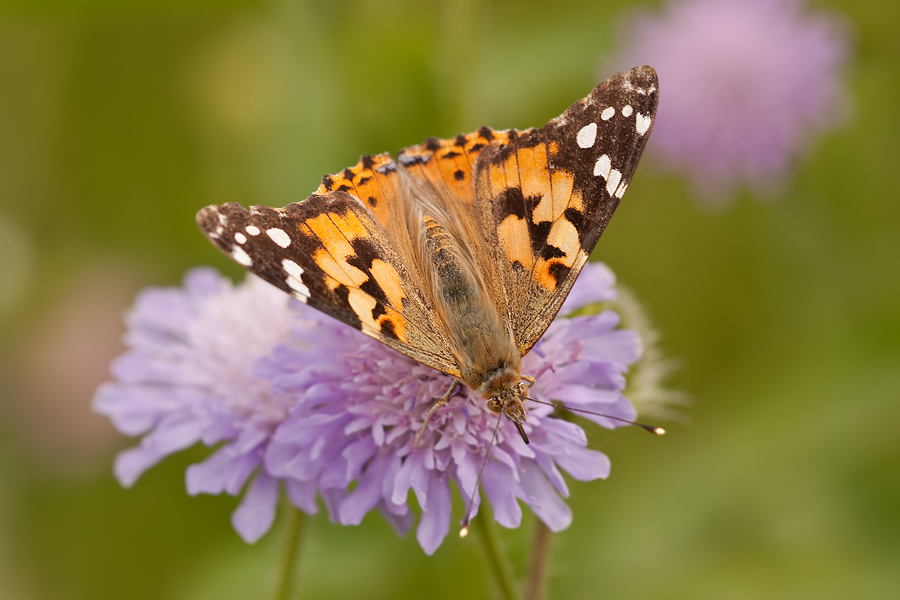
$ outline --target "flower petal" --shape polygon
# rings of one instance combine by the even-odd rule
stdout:
[[[296,507],[308,514],[312,515],[318,513],[318,507],[316,503],[316,488],[315,484],[291,479],[284,479],[285,487],[289,498]]]
[[[413,518],[412,514],[408,510],[399,515],[393,510],[387,506],[387,503],[382,503],[378,507],[379,511],[388,522],[394,529],[398,535],[402,536],[406,534],[412,526]]]
[[[446,480],[432,475],[429,479],[427,492],[428,504],[422,507],[422,515],[416,536],[417,540],[427,555],[432,555],[440,545],[449,531],[451,498],[449,486]]]
[[[233,457],[233,451],[227,446],[220,449],[201,463],[188,466],[186,474],[186,485],[189,495],[196,495],[201,493],[214,494],[219,494],[226,490],[230,463]]]
[[[357,525],[361,523],[366,513],[376,507],[382,500],[382,481],[384,473],[390,465],[389,461],[378,455],[369,465],[365,472],[360,476],[356,488],[345,498],[341,502],[338,508],[338,514],[340,522],[345,525]]]
[[[139,446],[120,452],[117,456],[114,463],[114,474],[122,486],[127,488],[131,487],[145,470],[159,462],[165,455],[150,449]]]
[[[617,295],[614,287],[615,281],[615,275],[605,264],[597,262],[589,262],[584,265],[577,279],[571,289],[558,314],[563,317],[571,312],[589,304],[614,300]]]
[[[255,479],[246,492],[239,506],[232,515],[232,525],[242,538],[248,543],[253,543],[269,530],[273,522],[278,497],[279,481],[263,472],[262,471]]]
[[[548,482],[539,466],[532,461],[528,461],[521,473],[521,486],[526,495],[522,498],[532,509],[537,516],[555,533],[565,529],[571,524],[572,516],[571,510],[553,489]]]
[[[524,494],[518,482],[507,475],[508,470],[491,461],[486,465],[482,484],[490,502],[491,509],[495,520],[501,525],[508,528],[517,528],[521,524],[522,510],[516,498],[518,490],[520,496]]]

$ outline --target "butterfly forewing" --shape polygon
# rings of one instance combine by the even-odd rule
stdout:
[[[432,316],[433,310],[414,283],[418,279],[393,247],[381,225],[358,199],[343,190],[309,197],[305,202],[291,204],[281,209],[255,205],[249,211],[234,203],[205,207],[197,216],[200,227],[217,246],[250,271],[301,301],[346,323],[429,366],[451,374],[459,374],[455,360],[448,350],[448,339]]]
[[[644,147],[655,115],[658,95],[656,73],[647,66],[614,76],[596,87],[588,97],[573,104],[566,112],[540,129],[510,133],[507,144],[495,144],[482,153],[476,165],[476,196],[489,249],[494,253],[493,262],[499,269],[509,322],[521,354],[528,352],[555,316],[628,186]]]

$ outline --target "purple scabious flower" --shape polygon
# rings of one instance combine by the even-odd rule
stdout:
[[[416,537],[426,553],[433,553],[450,530],[451,480],[476,512],[481,499],[475,488],[478,472],[490,452],[481,484],[499,524],[513,528],[521,522],[520,500],[555,531],[568,527],[573,515],[562,499],[569,494],[561,470],[580,481],[607,477],[610,463],[605,454],[589,449],[582,427],[554,415],[554,407],[531,403],[525,429],[532,443],[526,446],[512,424],[487,410],[486,403],[463,386],[429,421],[417,448],[412,444],[430,406],[447,391],[453,379],[395,351],[356,330],[302,304],[253,276],[236,287],[212,270],[195,269],[186,276],[183,287],[144,290],[128,317],[127,352],[112,363],[113,382],[102,385],[93,399],[96,412],[109,416],[120,432],[143,438],[138,446],[117,456],[114,473],[125,487],[166,456],[200,442],[217,448],[206,460],[187,469],[188,493],[245,493],[231,521],[244,540],[255,541],[271,527],[281,485],[293,503],[307,513],[317,512],[316,496],[320,494],[333,521],[357,525],[370,510],[377,509],[402,533],[414,524],[408,500],[412,490],[421,511]],[[522,363],[523,372],[537,379],[529,395],[540,400],[561,400],[570,407],[634,420],[637,412],[623,394],[627,369],[639,359],[643,348],[638,333],[618,327],[618,314],[608,309],[600,313],[556,319]],[[602,264],[586,265],[559,314],[565,316],[582,307],[616,299],[614,274]],[[589,414],[585,417],[611,429],[621,423]]]
[[[773,191],[783,181],[791,165],[807,149],[811,137],[841,121],[845,98],[840,74],[850,51],[847,23],[830,13],[805,11],[800,0],[672,0],[660,14],[642,12],[632,16],[625,45],[614,62],[618,65],[651,64],[657,71],[664,90],[649,150],[664,167],[686,174],[700,197],[712,202],[725,200],[734,188],[745,185],[764,193]]]
[[[422,511],[416,537],[427,554],[433,553],[450,530],[451,480],[476,512],[481,498],[475,489],[478,472],[490,451],[481,483],[500,525],[516,528],[521,520],[520,499],[555,532],[567,528],[573,517],[563,499],[569,492],[560,470],[581,481],[607,477],[610,462],[604,454],[587,448],[586,435],[579,425],[553,416],[553,407],[531,403],[525,429],[532,443],[525,445],[512,423],[501,417],[495,445],[490,445],[499,417],[488,410],[485,402],[463,387],[431,418],[417,448],[412,446],[430,406],[447,391],[453,380],[322,314],[297,306],[303,316],[290,337],[258,371],[267,375],[273,387],[293,399],[289,416],[276,429],[264,462],[270,475],[318,487],[333,519],[345,525],[358,524],[369,511],[377,508],[401,533],[411,526],[408,492],[412,491]],[[561,400],[569,406],[633,420],[636,410],[622,394],[627,368],[640,357],[641,345],[637,333],[616,328],[619,316],[608,310],[595,315],[557,319],[523,361],[522,372],[537,378],[529,394],[538,400]],[[614,276],[601,264],[586,264],[560,315],[587,304],[615,299]],[[616,422],[602,417],[587,416],[605,427],[616,427]]]
[[[237,287],[211,269],[194,269],[185,276],[183,288],[150,288],[140,293],[127,319],[126,352],[110,365],[114,381],[101,385],[94,398],[94,411],[108,416],[119,431],[131,436],[144,435],[139,446],[120,452],[115,462],[114,473],[123,486],[130,487],[144,471],[167,456],[200,442],[219,447],[206,461],[187,469],[188,493],[239,493],[256,473],[231,521],[244,540],[255,541],[271,526],[278,494],[278,481],[260,468],[271,434],[287,415],[292,399],[252,372],[256,363],[287,335],[296,319],[287,295],[253,276]],[[315,490],[293,480],[286,487],[293,501],[306,510],[315,511]]]

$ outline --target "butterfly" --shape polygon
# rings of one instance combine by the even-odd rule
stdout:
[[[432,139],[400,151],[395,161],[388,153],[362,157],[359,163],[335,175],[326,175],[316,192],[303,201],[280,208],[253,206],[248,210],[234,203],[204,207],[197,215],[198,226],[211,241],[243,267],[296,298],[420,362],[456,378],[453,387],[431,407],[428,417],[449,399],[460,382],[487,401],[488,409],[513,421],[526,444],[524,400],[533,379],[521,373],[521,360],[550,325],[629,185],[651,131],[658,103],[658,80],[653,68],[645,66],[613,75],[540,129],[496,131],[487,127],[452,139]]]

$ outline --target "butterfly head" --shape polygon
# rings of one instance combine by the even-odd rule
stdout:
[[[528,388],[524,382],[520,381],[515,381],[508,387],[502,389],[494,395],[490,396],[487,402],[488,409],[497,414],[501,413],[505,415],[515,424],[524,442],[528,444],[529,440],[524,430],[523,425],[527,417],[522,401],[527,398]]]

